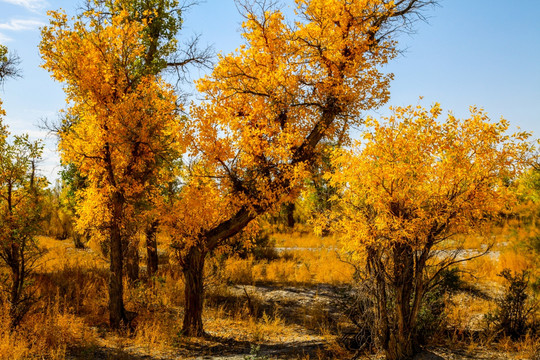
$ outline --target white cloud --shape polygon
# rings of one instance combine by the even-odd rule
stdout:
[[[0,1],[20,6],[22,6],[31,11],[36,11],[44,8],[49,4],[44,0],[0,0]]]
[[[1,33],[0,34],[0,44],[5,44],[12,41],[13,39]]]
[[[41,26],[46,25],[42,21],[30,19],[13,19],[6,23],[0,23],[0,30],[17,31],[32,30]]]

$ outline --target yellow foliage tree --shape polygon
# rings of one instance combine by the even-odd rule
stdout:
[[[109,306],[111,326],[116,327],[129,322],[128,312],[124,309],[122,277],[124,252],[136,227],[140,212],[136,211],[138,202],[158,196],[157,184],[167,181],[172,175],[168,168],[161,165],[169,159],[175,158],[183,151],[182,128],[177,114],[176,97],[172,89],[153,72],[145,72],[141,64],[145,62],[147,48],[143,36],[144,24],[139,21],[130,21],[128,11],[119,10],[112,15],[106,16],[99,12],[87,11],[70,20],[64,12],[50,12],[50,25],[43,28],[40,49],[44,62],[43,67],[50,71],[56,80],[63,82],[68,104],[59,133],[59,147],[63,163],[73,164],[87,180],[87,187],[81,191],[78,209],[80,215],[78,227],[95,229],[95,236],[105,239],[110,259]]]
[[[531,161],[533,147],[527,140],[531,134],[524,132],[507,135],[508,122],[504,120],[492,124],[484,111],[473,107],[469,119],[460,120],[449,114],[445,121],[438,119],[442,111],[436,103],[429,111],[420,106],[398,107],[393,109],[393,114],[380,123],[373,119],[368,119],[369,130],[363,140],[356,143],[351,150],[343,150],[336,155],[333,162],[337,170],[329,176],[332,184],[341,189],[340,195],[335,197],[337,206],[331,228],[343,236],[342,249],[361,266],[365,265],[366,280],[372,287],[373,300],[376,305],[376,326],[379,343],[389,360],[410,358],[414,353],[417,321],[424,295],[433,286],[443,270],[458,262],[466,260],[467,255],[459,252],[460,244],[454,235],[481,231],[482,226],[509,208],[515,201],[515,193],[509,186]]]
[[[197,82],[206,99],[191,110],[194,134],[190,149],[195,164],[187,178],[193,181],[173,199],[168,221],[186,281],[186,307],[183,328],[184,334],[199,336],[203,334],[202,313],[203,305],[202,288],[204,260],[207,254],[225,244],[256,217],[295,197],[311,165],[319,159],[320,142],[346,136],[349,125],[360,123],[359,115],[364,110],[378,107],[388,100],[388,87],[392,76],[381,73],[379,68],[396,55],[395,44],[390,37],[393,31],[408,23],[417,11],[431,1],[404,1],[368,0],[356,1],[334,0],[297,0],[296,22],[288,24],[281,11],[266,8],[263,0],[246,5],[246,20],[243,24],[245,43],[233,54],[221,56],[211,75]],[[188,218],[190,226],[178,221]]]

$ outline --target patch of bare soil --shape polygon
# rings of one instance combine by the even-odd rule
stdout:
[[[175,360],[179,359],[216,360],[260,360],[283,359],[323,359],[325,355],[324,349],[328,346],[327,337],[321,336],[321,331],[313,326],[322,320],[327,322],[326,326],[335,326],[341,315],[336,305],[341,289],[330,285],[322,284],[310,287],[237,285],[230,287],[227,301],[248,303],[254,313],[278,314],[291,330],[288,334],[270,339],[262,339],[255,344],[235,336],[239,330],[232,327],[218,331],[207,329],[209,333],[204,339],[182,338],[170,349],[157,352],[143,346],[119,345],[109,339],[104,341],[96,348],[73,349],[70,359],[124,360],[128,359],[141,360]],[[522,354],[504,352],[478,348],[471,350],[454,348],[432,347],[417,355],[413,360],[491,360],[524,359],[537,360]],[[381,355],[351,356],[359,360],[381,360],[385,358]]]

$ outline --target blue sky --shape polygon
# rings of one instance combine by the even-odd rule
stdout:
[[[513,125],[534,133],[536,139],[540,133],[540,16],[540,1],[536,0],[441,0],[439,6],[427,11],[428,23],[418,22],[415,34],[399,36],[400,47],[404,52],[385,69],[396,74],[392,84],[390,105],[416,104],[423,95],[422,104],[428,106],[437,100],[444,108],[461,117],[467,116],[470,104],[484,108],[494,120],[503,116]],[[37,47],[40,39],[39,27],[47,23],[46,10],[62,8],[73,15],[79,1],[53,0],[0,0],[0,42],[16,52],[22,60],[21,67],[23,78],[8,80],[0,91],[0,98],[7,113],[6,122],[13,134],[28,132],[33,138],[43,138],[47,133],[37,127],[41,119],[56,120],[58,110],[65,104],[61,85],[53,81],[45,70],[39,68],[40,60]],[[206,0],[186,13],[181,37],[187,38],[196,33],[201,34],[202,43],[213,44],[215,51],[231,52],[241,44],[240,25],[242,18],[238,13],[233,0]],[[53,180],[60,169],[56,149],[55,139],[49,138],[46,142],[45,159],[41,166],[43,174]],[[388,114],[387,107],[371,114]],[[200,73],[194,73],[192,78],[197,78]],[[293,0],[282,0],[287,4]]]

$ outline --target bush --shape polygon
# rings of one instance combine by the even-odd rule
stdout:
[[[339,292],[338,301],[337,305],[341,313],[347,317],[354,326],[354,330],[343,332],[339,340],[340,344],[350,351],[363,352],[368,352],[373,350],[375,346],[376,330],[375,324],[376,320],[375,304],[372,298],[371,291],[367,283],[360,281],[357,285],[351,288],[346,288]]]
[[[515,340],[525,335],[531,327],[527,321],[536,306],[530,304],[528,290],[530,280],[528,271],[523,271],[513,274],[509,269],[505,269],[497,275],[505,279],[506,287],[504,294],[496,300],[497,308],[494,314],[486,314],[488,324],[494,323],[497,330],[510,337]]]
[[[377,319],[374,292],[369,283],[361,279],[356,279],[359,285],[340,292],[338,306],[342,314],[346,316],[354,326],[354,330],[345,332],[341,336],[340,342],[347,350],[360,352],[373,350],[376,345],[376,336],[377,332],[376,323]],[[441,271],[435,280],[435,286],[424,295],[414,331],[419,345],[424,345],[438,332],[443,329],[448,295],[460,291],[470,291],[459,275],[459,271],[456,267]],[[388,292],[388,297],[392,303],[394,294]]]

